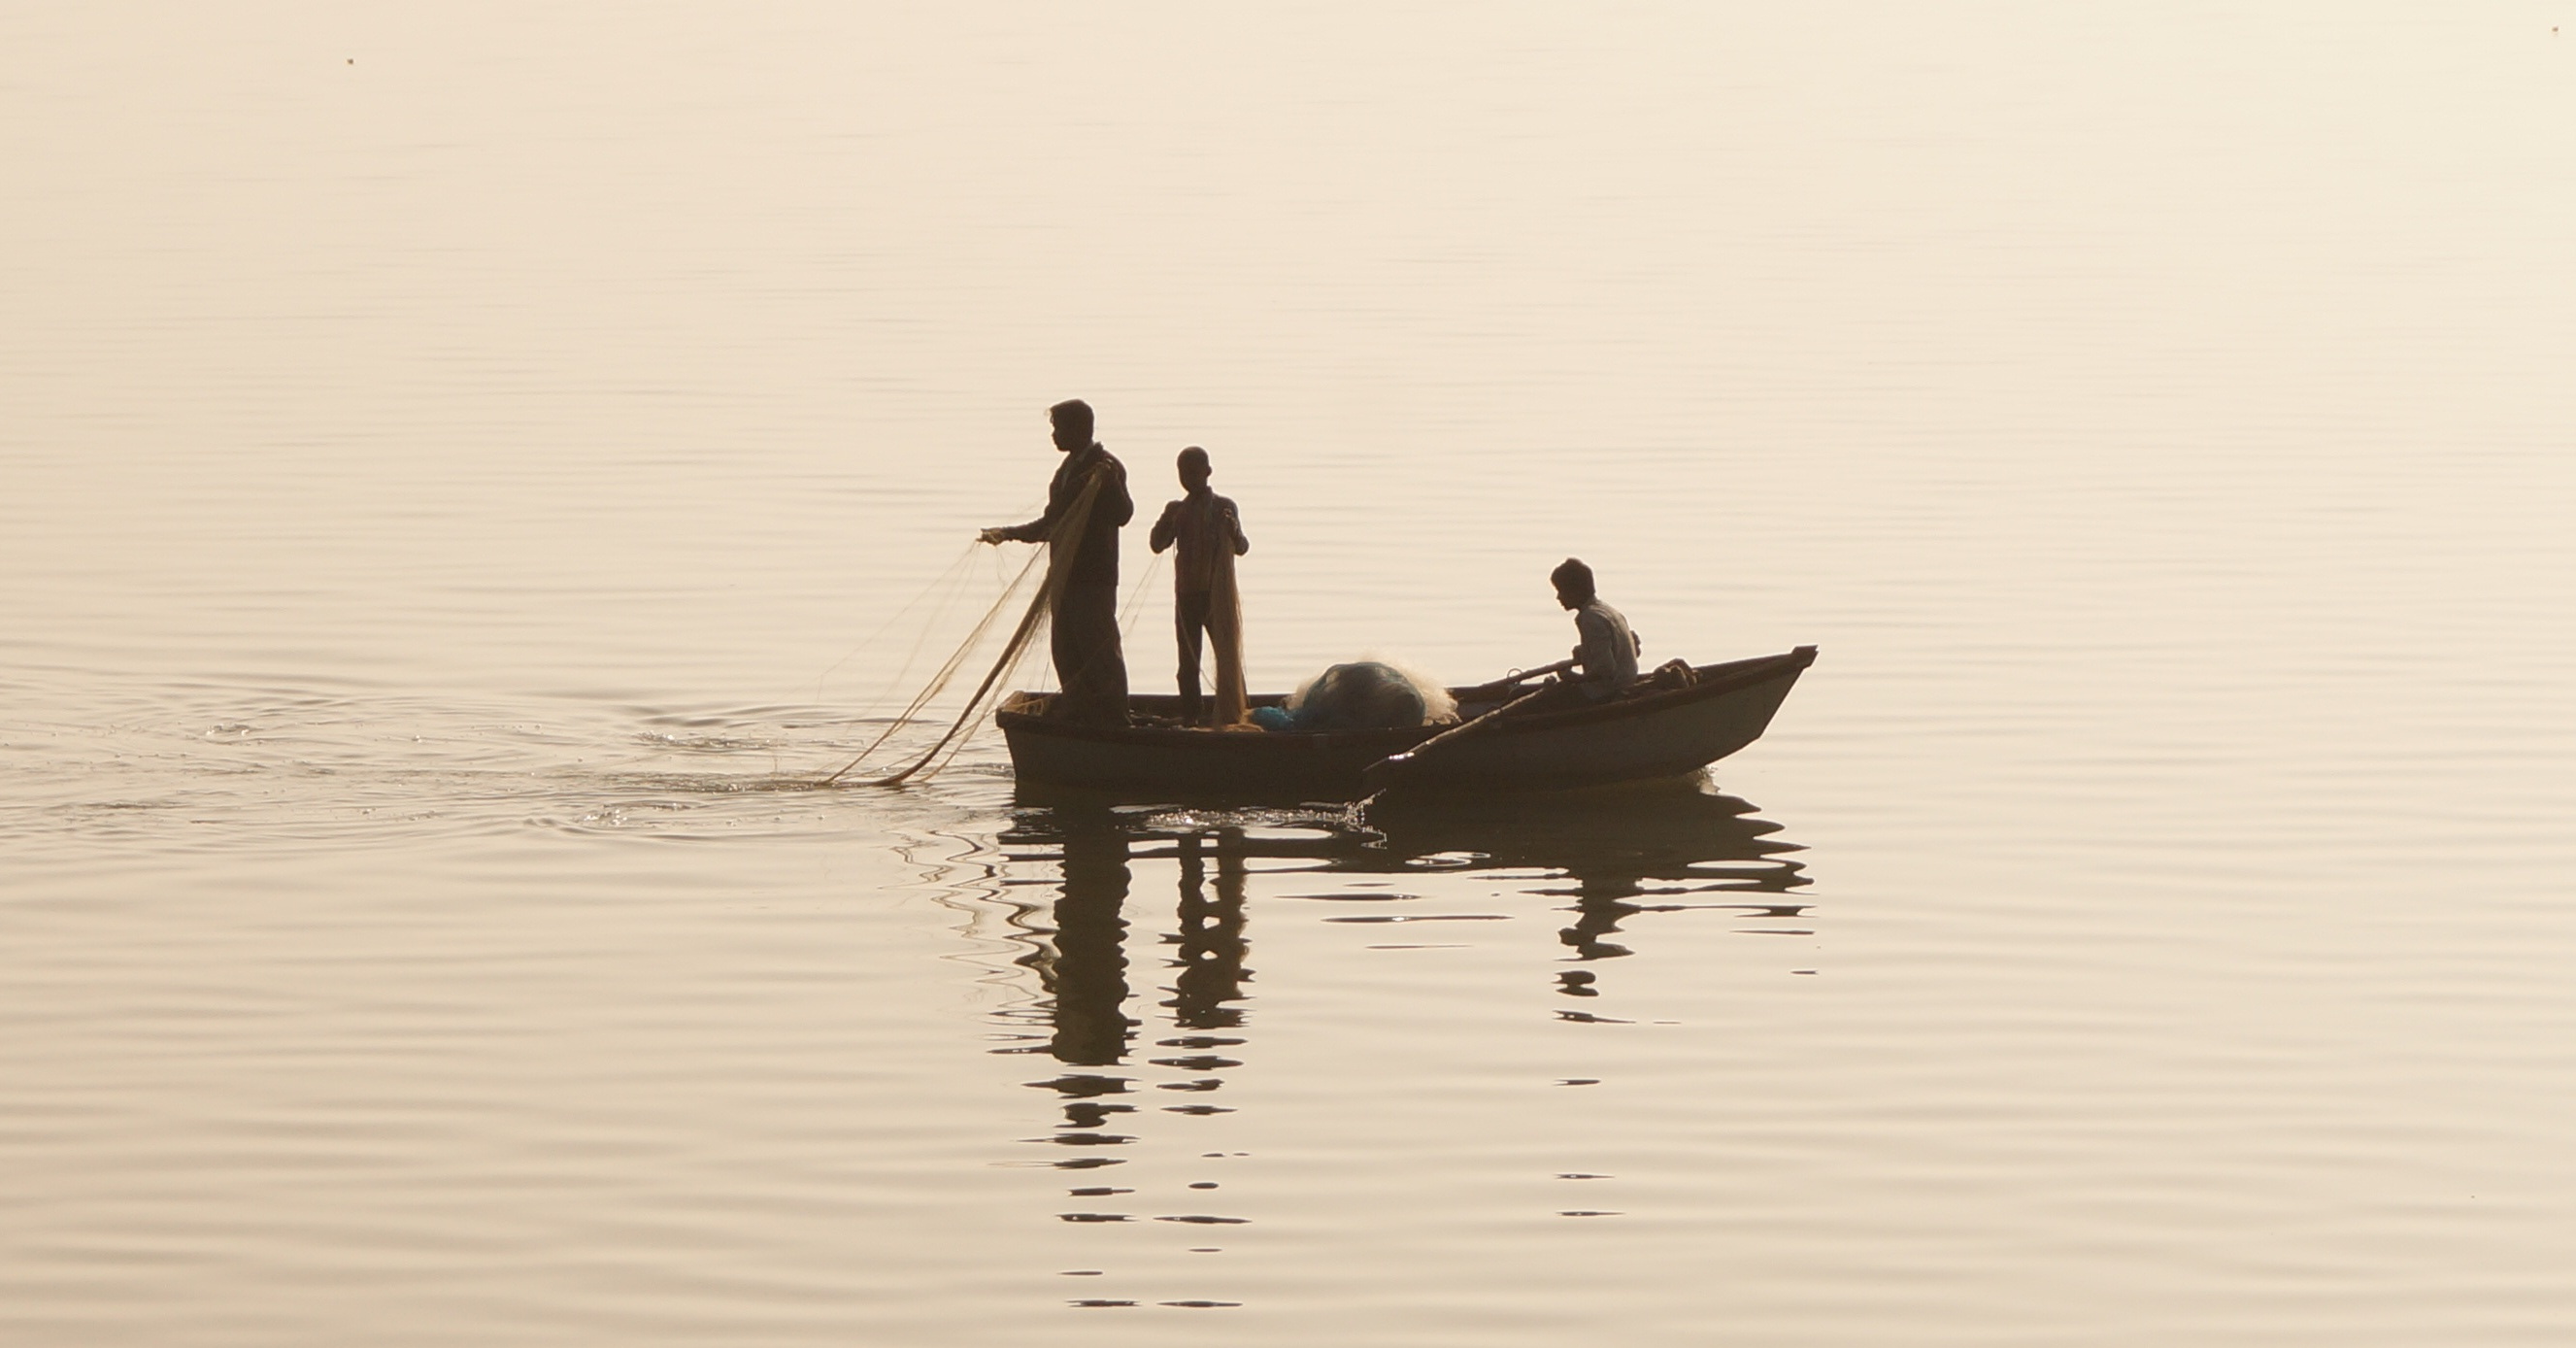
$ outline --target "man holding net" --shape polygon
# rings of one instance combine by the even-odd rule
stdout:
[[[1127,683],[1117,610],[1119,530],[1134,516],[1123,465],[1093,439],[1094,415],[1087,402],[1073,399],[1050,408],[1054,444],[1066,457],[1052,478],[1045,514],[1027,524],[988,528],[978,535],[983,542],[1046,542],[1051,546],[1046,584],[1052,656],[1060,688],[1049,713],[1081,723],[1123,725],[1127,722]]]

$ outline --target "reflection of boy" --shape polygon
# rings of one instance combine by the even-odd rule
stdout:
[[[1177,471],[1187,495],[1168,504],[1149,535],[1154,553],[1177,545],[1175,569],[1175,624],[1179,658],[1177,674],[1183,718],[1194,725],[1201,715],[1200,656],[1203,634],[1214,648],[1222,703],[1230,676],[1239,703],[1241,681],[1239,633],[1233,632],[1232,559],[1249,551],[1235,502],[1210,490],[1211,463],[1204,449],[1192,445],[1177,456]]]
[[[1598,598],[1593,573],[1585,563],[1569,557],[1550,574],[1561,606],[1574,612],[1580,642],[1571,653],[1583,672],[1574,685],[1588,701],[1599,702],[1616,696],[1637,680],[1640,645],[1623,616]]]

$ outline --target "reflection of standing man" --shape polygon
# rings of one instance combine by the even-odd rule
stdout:
[[[1056,958],[1040,970],[1054,999],[1051,1053],[1065,1063],[1084,1066],[1112,1065],[1123,1062],[1133,1022],[1123,1008],[1128,995],[1124,942],[1127,926],[1120,913],[1131,883],[1128,840],[1105,810],[1058,815],[1062,833],[1062,895],[1054,908]]]
[[[1053,662],[1061,690],[1051,713],[1086,723],[1126,724],[1127,682],[1117,614],[1119,529],[1134,516],[1123,465],[1093,439],[1094,415],[1087,402],[1072,399],[1050,408],[1054,443],[1067,456],[1052,478],[1045,514],[1026,524],[984,529],[979,537],[988,544],[1008,541],[1047,542],[1051,548],[1047,581]]]
[[[1178,680],[1183,720],[1198,725],[1201,711],[1200,654],[1203,634],[1212,648],[1215,671],[1217,725],[1224,726],[1243,720],[1245,704],[1239,598],[1234,582],[1234,558],[1249,551],[1235,502],[1211,491],[1211,464],[1205,449],[1193,445],[1179,454],[1176,469],[1186,495],[1168,504],[1149,535],[1155,553],[1177,545],[1175,572],[1175,619],[1179,653]]]

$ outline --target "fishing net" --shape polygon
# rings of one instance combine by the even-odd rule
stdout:
[[[1248,700],[1244,671],[1242,613],[1233,555],[1221,549],[1221,559],[1214,567],[1208,624],[1214,674],[1215,724],[1221,727],[1239,724],[1245,720]]]
[[[1005,644],[953,722],[927,750],[894,772],[850,783],[862,786],[894,786],[943,766],[962,748],[968,732],[992,709],[1002,689],[1031,652],[1070,581],[1073,565],[1091,509],[1108,475],[1095,471],[1087,478],[1069,506],[1052,527],[1046,547],[1033,556],[924,687],[857,757],[822,781],[823,786],[837,784],[897,734],[921,719],[926,708],[950,687],[1009,614],[1018,611]],[[1043,582],[1031,587],[1043,564]]]
[[[1336,664],[1306,683],[1287,701],[1293,730],[1326,731],[1407,728],[1455,719],[1455,703],[1446,690],[1424,677],[1382,660]]]

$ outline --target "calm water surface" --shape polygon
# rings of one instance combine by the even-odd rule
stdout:
[[[1816,9],[1117,11],[465,6],[401,17],[295,4],[0,16],[0,407],[0,1339],[31,1344],[772,1343],[2560,1344],[2576,1329],[2576,990],[2576,630],[2575,9],[1838,6]],[[1766,739],[1693,790],[1432,817],[1022,800],[993,736],[907,789],[814,789],[880,731],[1021,564],[971,533],[1035,514],[1051,465],[1042,409],[1087,396],[1149,511],[1194,442],[1245,510],[1251,674],[1271,689],[1370,652],[1466,681],[1553,659],[1573,638],[1544,575],[1581,554],[1659,659],[1823,650]],[[1168,574],[1129,538],[1136,685],[1164,681]]]

